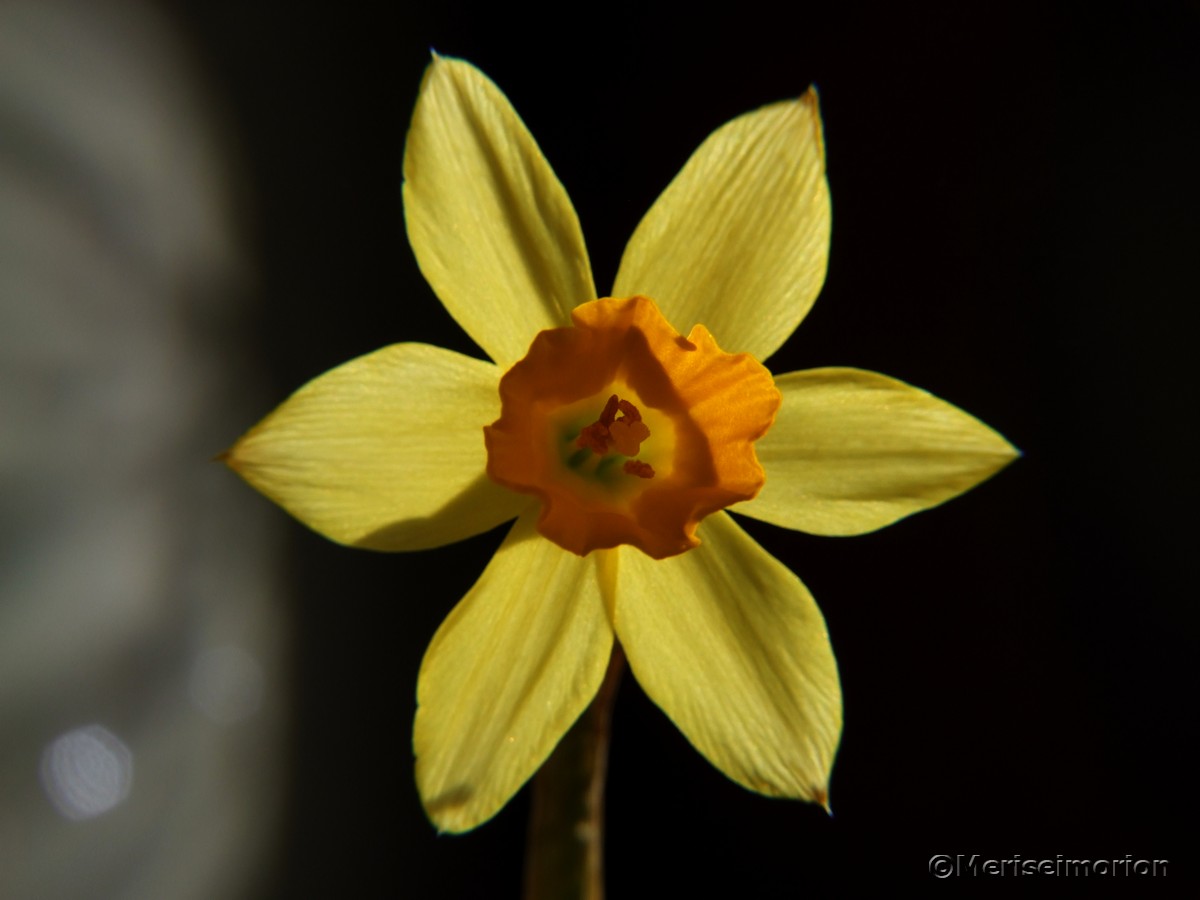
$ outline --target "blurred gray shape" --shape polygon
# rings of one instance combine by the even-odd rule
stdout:
[[[211,459],[261,410],[243,335],[250,285],[229,206],[232,188],[220,138],[180,40],[149,3],[0,1],[0,896],[48,898],[199,898],[253,896],[277,830],[286,687],[281,681],[283,619],[276,575],[279,542],[264,520],[265,506]]]

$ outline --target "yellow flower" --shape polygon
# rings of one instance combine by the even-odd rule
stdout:
[[[443,304],[495,364],[419,343],[393,345],[334,369],[299,390],[230,449],[226,460],[247,481],[312,528],[340,543],[381,550],[417,550],[456,541],[517,519],[483,575],[438,629],[421,666],[414,737],[418,786],[429,816],[440,829],[463,832],[492,817],[537,769],[591,700],[602,681],[616,635],[641,686],[706,758],[736,782],[761,793],[824,802],[842,724],[837,669],[822,616],[802,582],[751,539],[722,508],[789,528],[827,535],[861,534],[942,502],[992,475],[1016,454],[1003,438],[970,416],[918,389],[875,373],[841,367],[790,373],[773,380],[759,363],[781,346],[807,312],[824,281],[831,220],[816,92],[743,115],[711,134],[649,211],[625,249],[612,297],[598,302],[580,226],[568,196],[505,96],[465,61],[434,57],[422,84],[406,148],[404,201],[409,238],[422,271]]]

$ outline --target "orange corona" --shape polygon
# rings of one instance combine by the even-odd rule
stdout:
[[[685,338],[673,329],[650,298],[604,299],[578,306],[572,313],[573,326],[539,332],[527,354],[500,379],[501,417],[485,429],[489,477],[507,488],[538,497],[543,502],[537,529],[547,538],[578,555],[627,543],[660,560],[697,546],[696,527],[707,514],[755,497],[765,480],[752,446],[772,425],[781,400],[770,373],[750,355],[724,353],[701,324]]]

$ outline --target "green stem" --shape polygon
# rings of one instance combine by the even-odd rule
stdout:
[[[525,866],[524,900],[603,900],[603,803],[612,710],[625,656],[616,642],[603,683],[591,705],[567,733],[534,778],[531,815]]]

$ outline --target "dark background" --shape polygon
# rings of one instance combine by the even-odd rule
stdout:
[[[1180,2],[1101,14],[1088,7],[880,7],[732,4],[715,13],[643,3],[540,10],[445,3],[409,11],[172,3],[166,8],[188,37],[231,131],[260,279],[257,340],[278,400],[319,372],[390,342],[418,339],[480,356],[422,280],[405,239],[399,188],[404,135],[430,48],[475,62],[507,92],[567,188],[581,217],[601,293],[612,280],[625,241],[653,200],[708,132],[739,113],[817,85],[821,89],[834,213],[832,260],[825,292],[795,336],[769,363],[774,371],[845,364],[889,373],[960,405],[1009,437],[1025,456],[970,495],[875,534],[849,540],[813,537],[743,520],[749,532],[804,579],[825,612],[844,679],[846,726],[832,782],[832,819],[813,806],[758,797],[729,782],[696,753],[627,676],[617,704],[608,795],[609,896],[819,897],[906,885],[925,891],[984,888],[965,879],[937,882],[925,870],[930,855],[1170,859],[1166,881],[1112,879],[1089,888],[1184,893],[1194,882],[1194,509],[1197,493],[1193,309],[1200,298],[1196,163],[1200,158],[1200,6]],[[284,825],[264,896],[517,897],[528,801],[524,791],[494,820],[465,837],[438,836],[424,818],[412,779],[410,742],[417,667],[436,626],[482,570],[504,529],[434,552],[395,556],[349,551],[292,526],[294,716]],[[1019,888],[1062,888],[1054,879],[1024,877]]]

